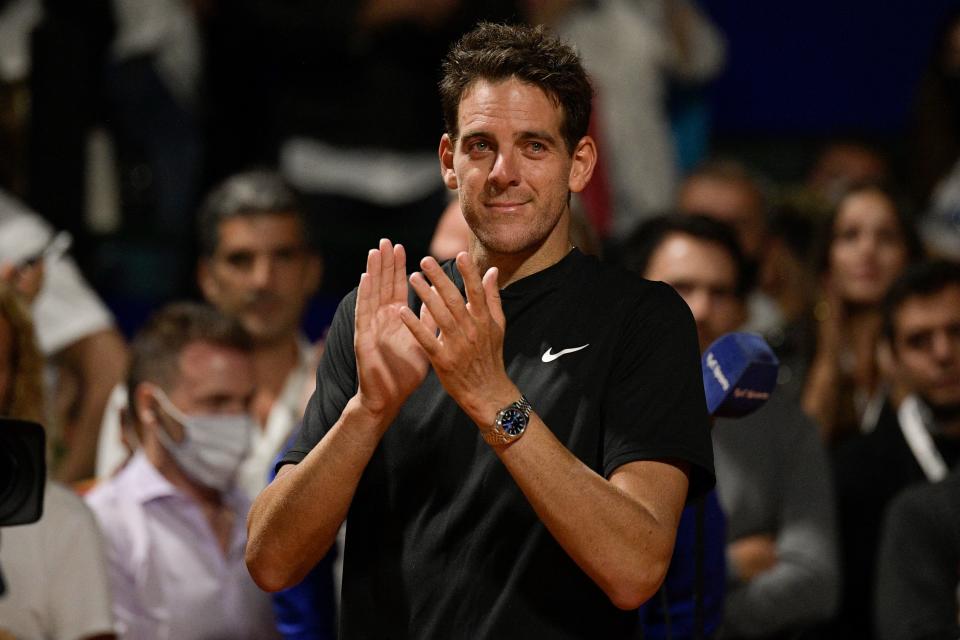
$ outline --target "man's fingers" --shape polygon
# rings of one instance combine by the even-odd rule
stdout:
[[[365,272],[361,275],[357,295],[355,309],[355,329],[359,330],[368,326],[374,313],[371,289],[371,279],[369,274]]]
[[[432,331],[421,322],[409,307],[403,306],[400,311],[400,316],[401,320],[431,359],[441,351],[441,346],[434,329]]]
[[[422,302],[428,309],[436,325],[449,336],[457,329],[457,322],[435,288],[430,286],[422,274],[418,272],[411,275],[409,279],[410,284]]]
[[[438,326],[433,316],[430,312],[428,307],[423,303],[420,308],[420,321],[433,335],[438,336]]]
[[[468,302],[468,310],[476,317],[484,317],[487,313],[487,306],[481,278],[476,266],[470,258],[468,252],[461,252],[456,257],[456,264],[463,278],[465,286],[465,290]]]
[[[382,255],[379,249],[373,249],[368,252],[366,271],[370,295],[372,296],[372,302],[374,306],[379,304],[381,270]]]
[[[494,320],[501,328],[505,328],[506,323],[502,307],[498,280],[499,274],[497,267],[491,267],[484,275],[482,281],[486,304],[490,314]]]
[[[393,286],[393,294],[392,301],[401,304],[407,304],[407,294],[408,288],[405,261],[406,261],[405,248],[400,244],[396,244],[393,248],[394,267]]]
[[[465,302],[460,291],[438,264],[434,258],[428,257],[420,261],[423,272],[428,278],[452,316],[459,322],[463,321],[466,316]]]
[[[380,305],[392,303],[394,299],[394,277],[395,257],[392,243],[387,238],[382,238],[379,243],[379,252],[381,256],[381,264],[378,296]]]

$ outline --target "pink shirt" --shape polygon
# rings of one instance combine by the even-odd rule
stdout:
[[[198,504],[172,486],[140,452],[117,475],[97,486],[85,498],[98,519],[105,538],[109,573],[119,634],[126,638],[167,640],[266,639],[277,637],[269,597],[253,583],[243,562],[246,537],[245,520],[250,504],[239,491],[230,492],[224,500],[237,513],[228,552],[224,553]]]

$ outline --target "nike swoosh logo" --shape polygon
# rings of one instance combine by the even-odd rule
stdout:
[[[579,347],[564,349],[556,353],[552,353],[552,347],[547,350],[542,356],[542,361],[545,363],[551,362],[564,355],[582,350],[589,346],[589,343]]]

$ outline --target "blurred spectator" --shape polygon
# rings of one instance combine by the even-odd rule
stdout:
[[[958,607],[958,586],[960,579],[960,470],[955,470],[944,480],[928,486],[919,486],[906,489],[892,501],[885,518],[877,564],[877,586],[875,608],[875,622],[879,640],[950,640],[960,637],[960,611]]]
[[[910,485],[941,480],[960,462],[960,315],[960,266],[954,263],[934,262],[911,266],[891,288],[883,308],[883,348],[888,351],[899,382],[910,393],[896,407],[885,403],[874,431],[853,438],[836,450],[835,467],[844,572],[844,596],[834,631],[834,638],[869,637],[876,614],[873,610],[877,554],[884,510],[898,492]]]
[[[877,352],[881,326],[881,302],[890,285],[908,264],[920,257],[921,247],[914,228],[890,193],[873,184],[852,187],[841,197],[821,236],[823,246],[819,265],[821,297],[814,312],[818,325],[816,346],[803,389],[803,408],[819,425],[823,441],[831,446],[851,435],[872,428],[888,391]]]
[[[100,421],[111,389],[121,380],[126,365],[127,353],[124,339],[114,327],[110,313],[85,281],[71,258],[65,254],[43,265],[42,284],[37,269],[16,268],[23,260],[38,255],[53,236],[53,229],[40,217],[0,190],[0,276],[30,289],[29,296],[34,297],[32,308],[40,348],[56,369],[55,409],[43,414],[52,450],[52,467],[55,477],[67,483],[93,476]]]
[[[627,0],[606,0],[599,2],[568,0],[523,0],[529,22],[550,26],[578,48],[597,94],[591,134],[596,137],[611,197],[610,220],[598,224],[601,239],[624,240],[645,219],[664,211],[673,204],[678,180],[679,166],[667,108],[669,84],[673,81],[690,85],[703,83],[718,75],[724,61],[724,43],[722,37],[704,13],[691,0],[654,0],[643,2]]]
[[[135,339],[128,383],[130,392],[128,437],[140,443],[137,453],[117,475],[95,487],[86,497],[107,540],[107,558],[120,637],[142,639],[156,638],[201,639],[221,637],[258,639],[276,637],[269,598],[254,585],[243,562],[246,539],[245,519],[250,502],[234,483],[255,425],[248,411],[254,391],[254,368],[250,355],[250,340],[241,327],[207,306],[175,303],[157,312]]]
[[[0,591],[0,636],[19,638],[48,638],[60,640],[105,640],[114,638],[109,589],[102,541],[95,520],[80,498],[58,483],[48,480],[44,494],[43,516],[34,524],[0,528],[0,570],[5,588]],[[42,377],[43,359],[35,342],[28,313],[10,288],[0,282],[0,415],[42,423],[44,410]]]
[[[720,638],[771,638],[799,632],[832,615],[840,587],[830,478],[826,456],[814,424],[805,418],[792,397],[774,392],[768,403],[751,415],[735,420],[717,419],[713,431],[718,496],[727,520],[727,592]],[[702,216],[680,216],[650,220],[638,233],[629,265],[647,278],[670,283],[686,300],[696,321],[702,351],[723,334],[737,330],[745,316],[745,296],[748,290],[743,256],[731,227]]]

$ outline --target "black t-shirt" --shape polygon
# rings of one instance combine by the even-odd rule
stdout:
[[[493,451],[482,441],[478,428],[445,392],[433,371],[410,397],[384,437],[362,477],[348,514],[340,628],[344,638],[632,638],[637,613],[620,611],[552,538]],[[698,495],[713,485],[713,460],[695,327],[686,303],[670,288],[607,266],[574,250],[557,264],[514,283],[501,292],[506,321],[504,356],[507,372],[557,438],[591,469],[606,477],[623,464],[637,460],[673,458],[692,464],[690,496]],[[355,292],[346,297],[335,315],[318,375],[318,390],[308,405],[301,436],[279,464],[299,462],[336,421],[357,386],[353,338]],[[462,291],[462,281],[452,262],[443,267]]]

